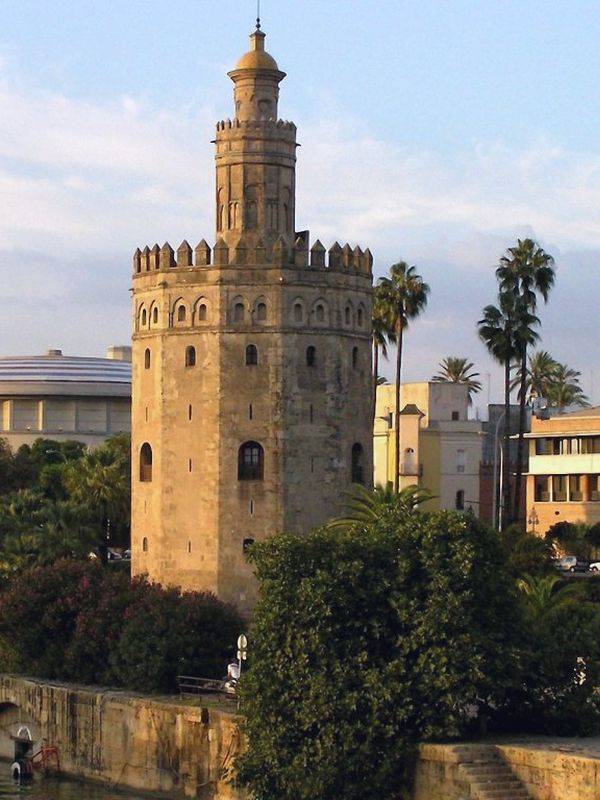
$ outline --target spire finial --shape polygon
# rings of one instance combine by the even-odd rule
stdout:
[[[261,28],[260,11],[260,0],[257,0],[257,12],[256,25],[256,29],[258,32]]]

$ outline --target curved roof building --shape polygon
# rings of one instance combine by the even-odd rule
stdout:
[[[32,442],[41,437],[61,440],[74,439],[93,445],[116,433],[130,431],[131,396],[131,351],[129,347],[110,347],[106,358],[93,358],[64,356],[60,350],[49,350],[44,356],[14,357],[0,357],[0,402],[2,411],[0,437],[6,438],[13,449]]]

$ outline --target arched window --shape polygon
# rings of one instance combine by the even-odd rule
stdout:
[[[316,307],[316,318],[317,322],[321,323],[325,321],[325,309],[323,305],[319,303]]]
[[[264,473],[264,452],[262,446],[256,442],[250,441],[241,445],[238,452],[238,480],[262,480]]]
[[[140,453],[140,482],[152,482],[152,467],[153,463],[152,448],[148,443],[144,443],[141,448]]]
[[[239,302],[234,305],[234,322],[244,322],[244,312],[245,314],[244,303]]]
[[[256,318],[257,316],[257,321],[266,321],[267,317],[267,307],[265,303],[259,303],[257,307]]]
[[[362,308],[359,308],[357,312],[357,324],[359,328],[362,328],[364,324],[364,313]]]
[[[245,362],[247,366],[253,366],[258,364],[258,355],[257,346],[251,344],[246,347],[246,362]]]
[[[148,347],[145,351],[144,358],[144,363],[145,369],[149,369],[151,365],[151,352],[149,348]]]
[[[142,547],[143,552],[148,552],[148,538],[143,536]]]
[[[184,322],[186,319],[186,310],[185,306],[181,305],[180,305],[177,310],[177,321],[180,322]]]
[[[303,320],[303,308],[301,304],[302,303],[296,303],[294,306],[294,321],[297,322],[302,322]]]
[[[198,320],[201,321],[206,321],[207,317],[207,308],[206,304],[202,303],[198,308]]]
[[[362,484],[364,483],[363,456],[363,448],[361,444],[355,443],[352,448],[351,459],[351,479],[353,483]]]
[[[142,326],[145,326],[147,323],[147,313],[145,309],[142,310],[141,318],[141,322]]]
[[[194,367],[196,364],[196,352],[195,347],[191,346],[187,346],[185,353],[185,367]]]
[[[312,367],[316,366],[316,348],[312,345],[307,348],[306,353],[306,362],[307,366]]]
[[[353,369],[356,369],[358,365],[359,352],[358,347],[354,346],[352,352],[352,365]]]
[[[346,326],[351,324],[351,310],[350,306],[346,306],[345,311],[345,322]]]
[[[464,490],[459,490],[456,492],[455,505],[456,510],[463,511],[465,506],[465,494]]]
[[[155,307],[153,310],[153,318],[152,320],[154,324],[157,324],[158,322],[158,308]]]

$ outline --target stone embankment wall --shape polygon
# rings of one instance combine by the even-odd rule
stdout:
[[[196,797],[205,800],[245,800],[245,794],[231,786],[231,768],[242,743],[238,715],[219,704],[191,705],[174,698],[157,699],[120,692],[41,682],[12,676],[0,676],[0,756],[11,758],[14,751],[11,735],[15,735],[20,727],[27,726],[37,744],[45,743],[59,748],[62,771],[67,774],[143,791],[168,793],[170,797]]]

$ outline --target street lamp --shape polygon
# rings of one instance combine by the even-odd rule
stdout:
[[[531,528],[533,533],[535,533],[536,525],[540,524],[539,523],[539,518],[536,512],[535,508],[532,508],[527,521],[528,524]]]

